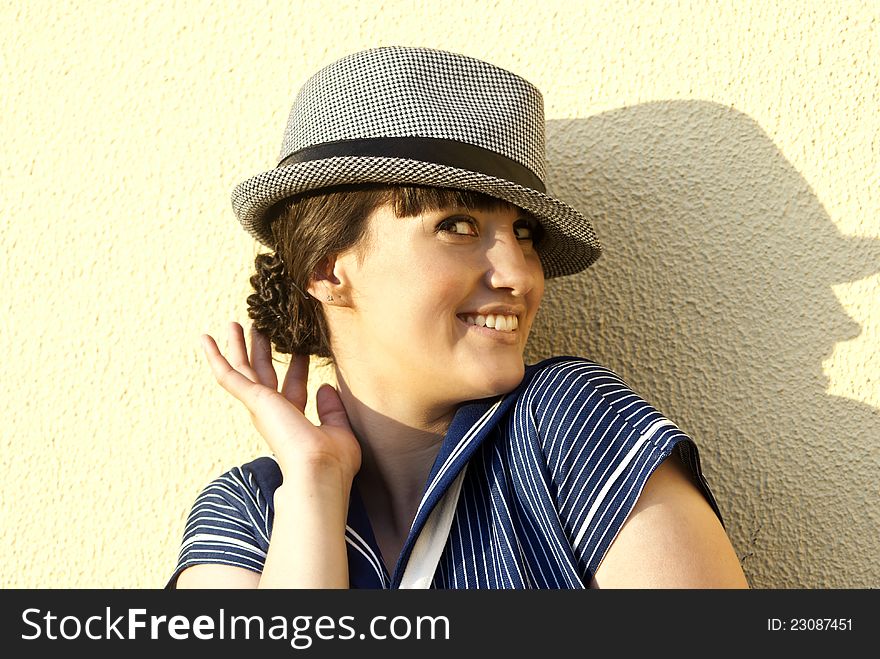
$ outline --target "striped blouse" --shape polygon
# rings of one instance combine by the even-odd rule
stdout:
[[[386,568],[354,481],[345,533],[351,588],[397,588],[415,543],[432,509],[463,468],[467,465],[450,531],[431,584],[432,588],[586,588],[652,473],[675,448],[720,520],[720,512],[701,471],[697,447],[689,437],[631,390],[614,372],[593,362],[575,357],[555,357],[526,367],[525,378],[515,390],[501,397],[465,403],[457,410],[430,473],[414,522],[392,574]],[[273,458],[262,457],[225,473],[206,486],[197,498],[187,520],[177,565],[165,588],[173,588],[182,569],[205,563],[233,565],[261,573],[267,553],[273,524],[273,493],[281,482],[281,471]]]

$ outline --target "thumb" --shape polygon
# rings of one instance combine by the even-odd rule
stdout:
[[[342,428],[351,431],[351,427],[345,409],[337,391],[332,385],[324,383],[319,388],[316,394],[316,405],[319,418],[322,425],[332,426]]]

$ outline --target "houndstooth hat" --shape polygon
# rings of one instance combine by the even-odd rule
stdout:
[[[573,274],[593,265],[602,250],[590,221],[573,208],[546,194],[543,99],[537,88],[519,76],[478,59],[433,49],[404,47],[380,47],[351,54],[321,69],[304,84],[296,97],[287,122],[278,166],[237,184],[232,195],[232,206],[243,227],[264,245],[274,245],[265,212],[278,201],[299,193],[346,184],[370,183],[426,185],[476,191],[505,200],[533,214],[541,222],[545,233],[538,250],[546,278]]]

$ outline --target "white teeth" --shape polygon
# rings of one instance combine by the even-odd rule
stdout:
[[[509,332],[518,329],[518,318],[514,315],[490,314],[485,316],[481,315],[474,316],[468,315],[464,317],[467,324],[494,329],[497,331]]]

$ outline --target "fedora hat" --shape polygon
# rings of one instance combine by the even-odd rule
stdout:
[[[535,86],[515,74],[481,60],[442,50],[396,46],[375,48],[353,53],[324,67],[308,79],[297,94],[288,118],[277,167],[240,182],[232,192],[232,208],[244,228],[261,243],[274,248],[266,213],[275,203],[298,194],[341,185],[370,183],[431,186],[476,191],[511,203],[533,214],[545,230],[538,251],[546,278],[574,274],[592,265],[603,251],[590,221],[574,208],[546,194],[543,97]]]

